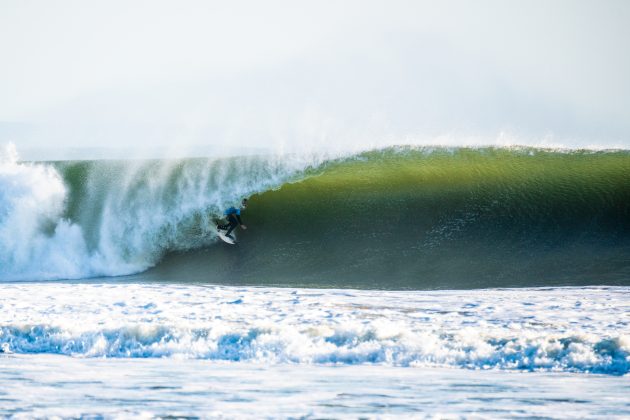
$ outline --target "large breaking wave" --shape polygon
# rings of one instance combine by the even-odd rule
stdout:
[[[142,278],[223,283],[386,288],[456,288],[541,285],[630,284],[630,153],[626,151],[559,151],[528,148],[425,148],[397,147],[333,159],[293,156],[254,156],[238,158],[125,161],[87,161],[36,163],[20,163],[13,153],[6,153],[0,163],[0,280],[58,279],[124,275],[145,272]],[[233,248],[217,242],[213,227],[225,207],[239,202],[244,195],[253,197],[244,218],[251,229],[239,233],[239,245]]]

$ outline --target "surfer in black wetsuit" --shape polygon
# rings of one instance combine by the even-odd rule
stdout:
[[[231,207],[227,209],[224,213],[227,219],[227,223],[222,225],[217,225],[217,230],[227,230],[225,236],[234,239],[231,235],[231,232],[240,224],[242,229],[247,229],[247,227],[243,224],[240,216],[241,212],[246,209],[247,204],[248,200],[243,198],[240,208]]]

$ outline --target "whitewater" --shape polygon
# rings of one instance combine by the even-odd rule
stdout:
[[[2,285],[3,304],[0,322],[0,346],[6,353],[35,354],[49,353],[83,357],[185,358],[241,362],[307,364],[378,364],[409,367],[442,366],[472,369],[541,370],[625,375],[630,369],[630,306],[628,288],[499,289],[478,291],[411,292],[268,288],[142,284],[40,284]],[[22,300],[29,295],[28,305]]]
[[[624,287],[516,289],[493,289],[462,291],[377,291],[346,289],[271,288],[176,284],[23,282],[1,284],[0,339],[0,415],[12,417],[57,417],[158,418],[167,416],[217,418],[377,417],[382,418],[591,417],[623,418],[630,415],[628,399],[630,359],[630,289]]]
[[[181,161],[133,161],[129,162],[83,161],[66,168],[67,178],[63,177],[64,164],[19,162],[16,148],[10,143],[0,155],[0,198],[2,213],[0,224],[0,280],[64,279],[122,275],[143,271],[157,263],[167,250],[191,249],[209,244],[217,236],[212,231],[211,214],[220,215],[223,208],[234,203],[239,197],[278,186],[306,164],[300,158],[289,160],[288,164],[281,158],[262,159],[246,158],[225,161],[205,160],[196,161],[185,167]],[[197,235],[191,235],[189,229],[198,229]],[[79,172],[74,183],[71,178],[74,172]],[[80,173],[85,165],[90,169]]]

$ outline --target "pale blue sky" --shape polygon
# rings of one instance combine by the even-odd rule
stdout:
[[[13,141],[19,150],[32,148],[103,147],[183,147],[195,144],[287,149],[318,146],[333,147],[413,142],[490,143],[498,141],[541,144],[545,141],[573,146],[592,145],[630,147],[630,1],[311,1],[222,2],[202,1],[44,1],[0,0],[0,142]]]

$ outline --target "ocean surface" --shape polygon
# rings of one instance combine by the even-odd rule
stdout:
[[[546,419],[587,418],[629,418],[628,396],[630,383],[627,377],[611,377],[597,374],[579,375],[557,372],[535,372],[523,373],[488,370],[472,371],[444,368],[412,369],[388,366],[346,366],[278,365],[242,363],[214,363],[202,360],[142,359],[88,359],[44,355],[37,357],[0,357],[0,381],[11,386],[0,390],[0,416],[19,418],[253,418],[291,418],[296,419],[327,418],[442,419],[528,418]]]
[[[556,150],[521,147],[444,148],[404,146],[336,156],[259,155],[221,158],[23,162],[9,149],[0,155],[0,417],[69,417],[348,418],[630,417],[630,152],[623,150]],[[251,200],[242,216],[249,229],[237,231],[237,246],[220,243],[214,229],[226,206],[237,205],[244,196]]]

